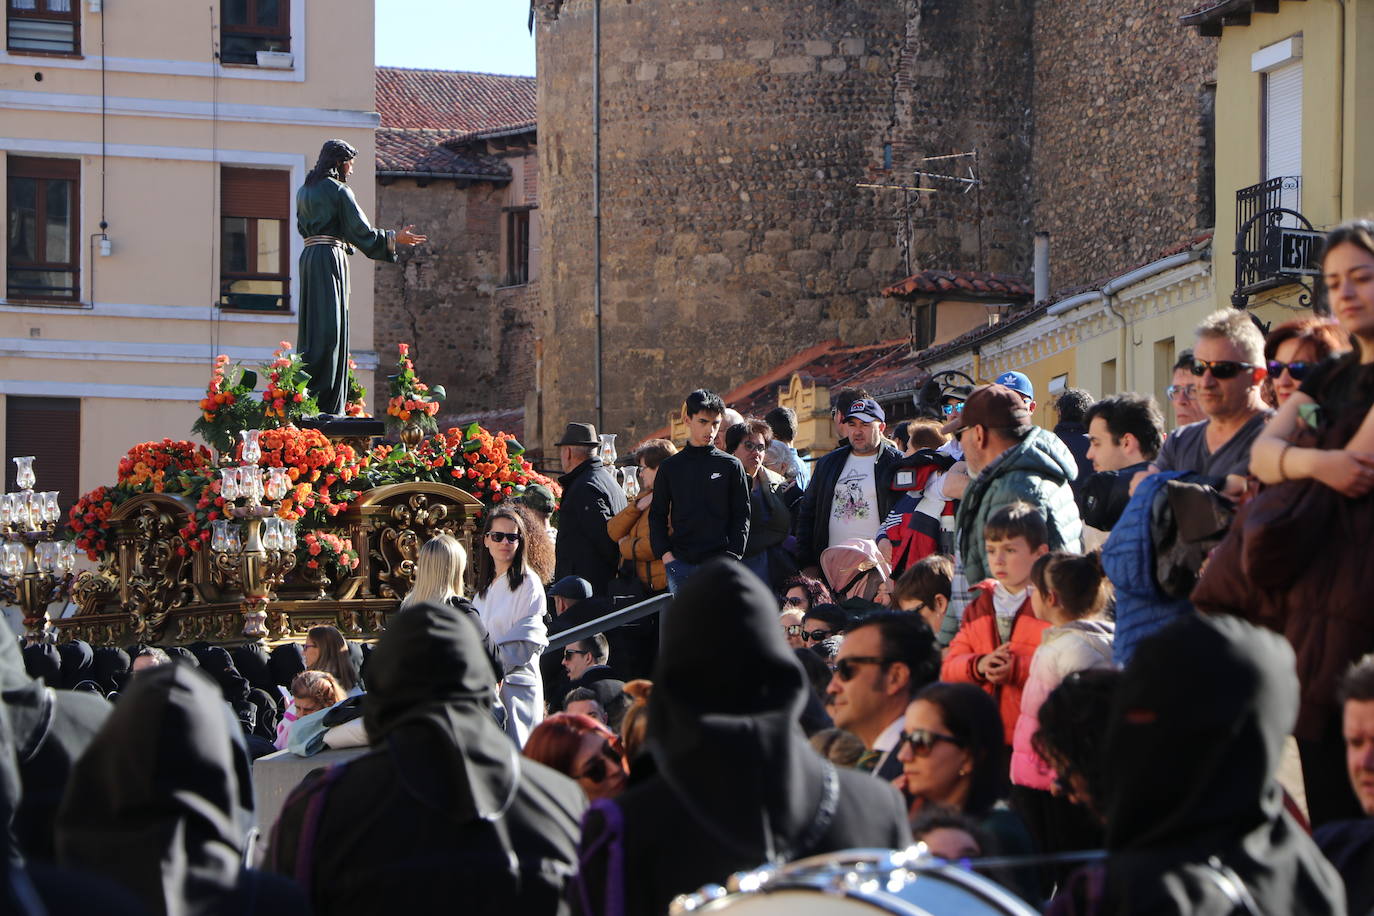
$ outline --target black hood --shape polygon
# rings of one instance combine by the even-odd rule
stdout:
[[[105,693],[122,690],[130,667],[130,658],[125,650],[112,647],[102,647],[94,650],[91,677]]]
[[[75,639],[57,646],[62,662],[62,688],[72,689],[79,683],[90,678],[94,655],[91,646],[83,640]]]
[[[446,604],[420,604],[389,617],[387,629],[369,658],[369,691],[363,701],[365,729],[374,747],[389,749],[408,788],[420,803],[442,809],[459,824],[479,818],[495,820],[508,808],[514,797],[519,771],[519,753],[489,714],[494,698],[489,662],[483,651],[479,632],[463,613]],[[436,765],[432,754],[435,740],[442,746],[440,765],[446,784],[442,787],[420,785],[418,774]],[[426,764],[409,758],[421,748],[428,749]],[[420,744],[402,740],[408,735],[421,735]],[[405,780],[408,773],[417,774],[415,780]]]
[[[759,578],[733,559],[713,559],[701,567],[678,593],[663,625],[663,646],[654,675],[646,742],[660,775],[704,828],[737,854],[766,862],[785,858],[814,820],[821,798],[825,767],[805,739],[798,722],[810,686],[777,624],[776,599]]]
[[[224,648],[216,647],[206,647],[198,656],[201,664],[201,670],[210,675],[219,685],[225,700],[233,704],[240,704],[246,701],[250,690],[249,682],[238,670],[229,654]]]
[[[47,687],[61,687],[61,658],[55,646],[46,643],[27,645],[22,653],[26,671],[31,678],[42,681]]]
[[[254,643],[235,647],[229,651],[235,666],[253,688],[262,690],[272,696],[279,696],[275,680],[270,669],[268,653],[261,645]]]
[[[1306,834],[1286,815],[1276,777],[1285,740],[1296,722],[1299,692],[1293,649],[1282,637],[1232,618],[1189,615],[1140,644],[1122,677],[1108,725],[1104,765],[1111,778],[1106,794],[1109,893],[1115,912],[1195,912],[1187,907],[1187,868],[1216,856],[1237,873],[1269,913],[1329,913],[1340,893],[1339,878]]]
[[[59,860],[65,865],[95,873],[132,890],[153,913],[192,914],[227,913],[243,872],[242,861],[253,820],[252,788],[243,735],[210,678],[184,665],[164,665],[145,670],[132,678],[112,714],[76,764],[58,816],[57,841]]]
[[[269,667],[273,679],[276,684],[289,690],[293,678],[305,669],[303,649],[299,643],[285,643],[271,650],[269,660]]]

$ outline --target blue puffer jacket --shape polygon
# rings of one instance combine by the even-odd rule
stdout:
[[[1156,579],[1156,556],[1151,534],[1151,515],[1156,496],[1168,481],[1185,476],[1187,472],[1160,472],[1146,478],[1141,482],[1103,547],[1102,561],[1105,572],[1115,588],[1116,600],[1116,626],[1113,647],[1114,661],[1124,668],[1138,643],[1177,618],[1195,612],[1188,599],[1169,599],[1158,587]]]

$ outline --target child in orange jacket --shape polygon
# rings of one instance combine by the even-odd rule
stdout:
[[[1037,558],[1048,551],[1048,528],[1045,520],[1034,507],[1021,501],[1000,508],[988,518],[983,532],[992,579],[973,585],[974,599],[967,605],[958,631],[942,664],[941,680],[977,684],[998,702],[1007,745],[1011,745],[1020,709],[1021,694],[1030,672],[1031,661],[1049,624],[1036,618],[1030,596],[1031,569]]]

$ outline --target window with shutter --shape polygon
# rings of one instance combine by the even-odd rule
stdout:
[[[1303,65],[1301,59],[1263,73],[1263,92],[1264,106],[1263,137],[1264,179],[1293,179],[1282,183],[1280,196],[1280,206],[1299,212],[1302,168],[1302,109]]]
[[[78,0],[7,0],[7,47],[10,52],[25,54],[48,54],[75,55],[80,53],[80,9]]]
[[[71,506],[80,495],[79,477],[81,404],[79,399],[22,397],[10,396],[6,398],[6,425],[5,492],[15,492],[16,468],[12,458],[22,456],[33,456],[37,491],[59,491],[59,500],[64,524]]]
[[[80,163],[76,160],[10,156],[7,160],[7,212],[6,231],[7,267],[7,295],[10,299],[76,301],[80,296],[79,265]]]
[[[288,310],[290,273],[288,236],[290,189],[289,172],[224,166],[221,171],[221,306],[227,308],[276,311]]]

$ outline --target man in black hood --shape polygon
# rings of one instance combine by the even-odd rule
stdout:
[[[248,759],[241,730],[209,676],[183,665],[162,665],[143,671],[131,679],[112,715],[75,766],[57,820],[57,845],[61,865],[109,880],[134,894],[152,914],[218,916],[297,914],[306,911],[301,892],[288,881],[247,869],[253,834],[253,798]]]
[[[1107,861],[1103,897],[1088,912],[1192,916],[1343,914],[1346,910],[1340,878],[1307,834],[1286,814],[1276,775],[1286,738],[1297,720],[1298,692],[1294,652],[1283,638],[1230,617],[1189,616],[1182,618],[1140,644],[1121,679],[1108,723],[1104,755]]]
[[[582,848],[583,868],[576,897],[584,915],[607,913],[610,902],[620,897],[625,915],[663,914],[674,897],[726,879],[732,872],[852,847],[903,847],[911,841],[902,800],[893,788],[861,773],[835,768],[812,750],[798,723],[809,689],[806,675],[788,647],[777,623],[776,599],[756,576],[738,562],[720,557],[705,564],[682,588],[668,617],[648,711],[647,744],[658,773],[612,802],[598,802],[586,819]]]
[[[9,718],[23,790],[23,797],[13,824],[19,846],[29,860],[48,861],[55,857],[53,824],[72,767],[109,715],[112,706],[99,695],[51,689],[28,677],[18,645],[12,638],[0,638],[0,697]],[[81,656],[89,661],[89,646]]]
[[[567,777],[522,756],[489,714],[495,691],[477,630],[461,611],[447,605],[419,604],[394,615],[369,660],[369,690],[364,699],[364,723],[373,748],[369,754],[309,778],[288,798],[274,831],[267,865],[306,887],[317,915],[460,911],[474,916],[563,914],[564,881],[575,872],[578,822],[587,802],[579,787]]]

